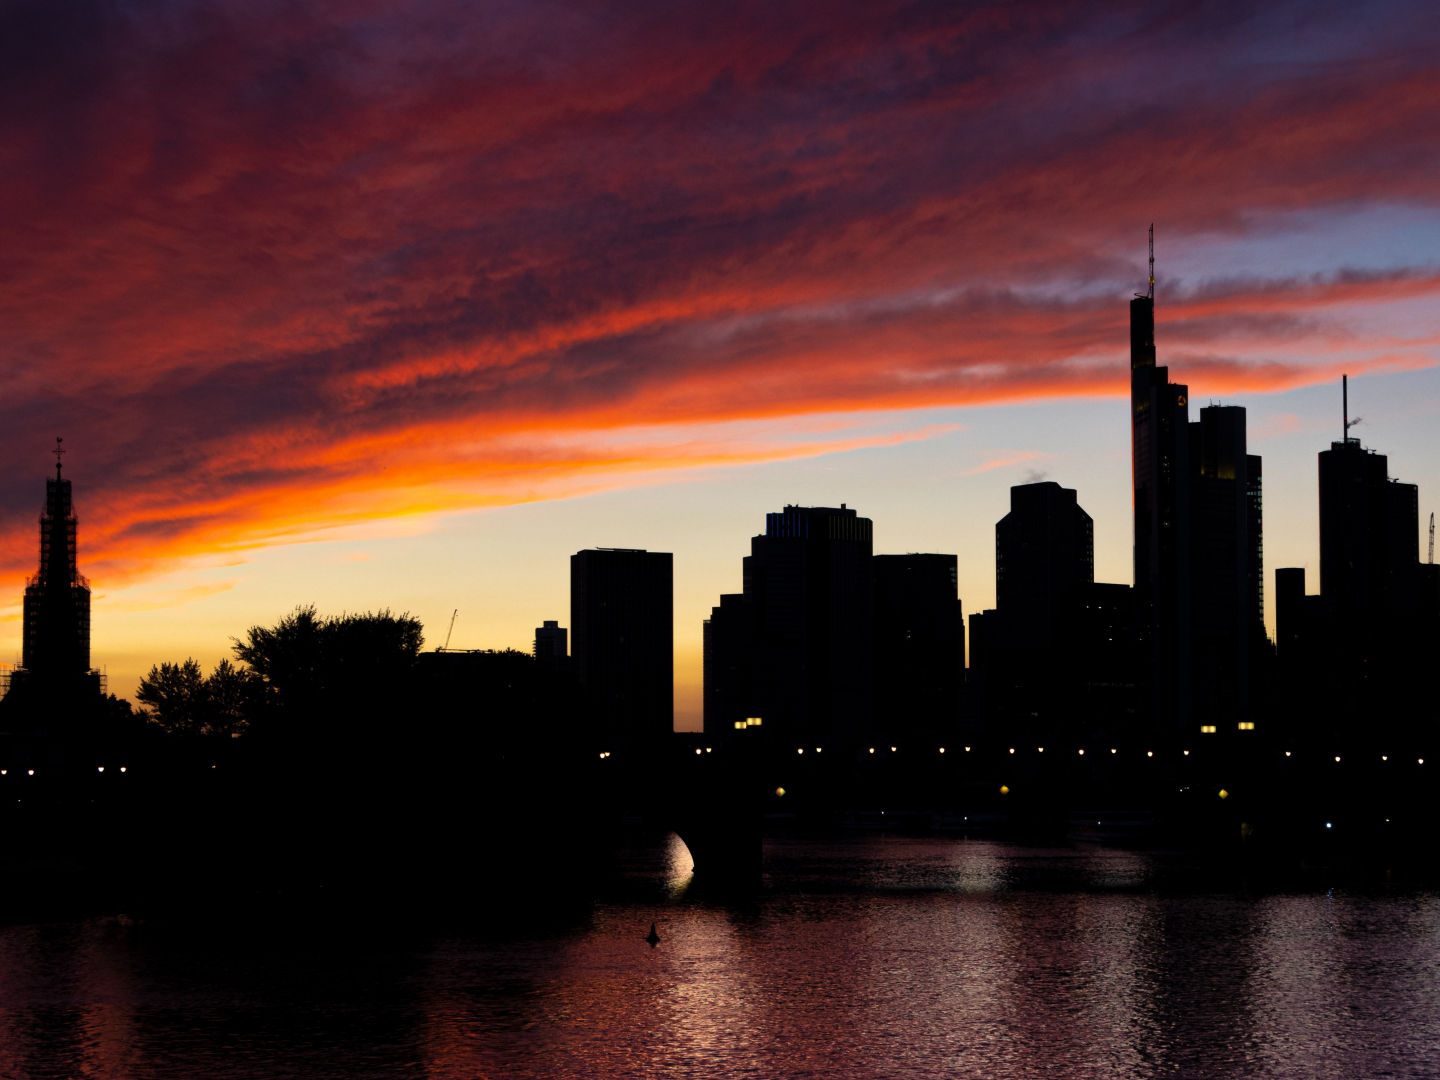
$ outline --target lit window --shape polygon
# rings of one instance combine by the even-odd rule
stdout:
[[[1255,729],[1255,723],[1243,721],[1238,723],[1238,730],[1246,731]]]
[[[1153,757],[1153,751],[1147,751],[1147,757]]]
[[[1009,753],[1013,754],[1015,753],[1015,749],[1010,747],[1009,752]]]
[[[747,724],[743,721],[738,721],[733,724],[736,730],[742,730],[746,728]]]
[[[875,751],[873,747],[869,749],[869,753],[874,754]]]
[[[702,750],[700,749],[696,749],[695,752],[696,755],[700,755],[702,754]]]
[[[1078,750],[1079,755],[1084,755],[1085,752],[1083,748]]]
[[[758,717],[751,717],[746,719],[745,724],[747,726],[760,726],[762,723],[762,718]]]
[[[939,753],[945,753],[945,749],[944,747],[940,747],[939,749]]]
[[[1216,733],[1217,729],[1215,725],[1202,725],[1200,728],[1201,733]]]
[[[1043,747],[1039,747],[1037,752],[1042,752],[1043,754],[1044,749]]]
[[[803,748],[797,748],[797,754],[799,754],[803,755],[804,752]]]

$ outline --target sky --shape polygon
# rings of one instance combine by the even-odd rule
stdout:
[[[1358,436],[1390,457],[1390,474],[1420,485],[1422,530],[1440,495],[1440,127],[1440,6],[1421,3],[679,3],[41,2],[0,5],[0,657],[19,657],[21,589],[37,563],[37,521],[58,435],[80,518],[80,562],[93,587],[93,660],[123,697],[157,661],[225,657],[231,639],[304,603],[332,612],[389,608],[421,617],[429,644],[459,648],[527,647],[541,619],[568,621],[568,555],[587,546],[641,547],[675,552],[676,726],[699,726],[701,623],[721,592],[737,591],[749,539],[782,504],[849,505],[875,521],[876,550],[955,552],[966,612],[994,604],[993,529],[1013,485],[1044,477],[1074,488],[1096,522],[1097,578],[1130,582],[1127,299],[1146,287],[1146,228],[1155,225],[1158,354],[1193,400],[1246,406],[1251,450],[1265,456],[1265,566],[1317,566],[1315,454],[1340,435],[1339,375],[1349,373]]]

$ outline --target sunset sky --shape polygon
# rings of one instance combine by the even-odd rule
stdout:
[[[39,0],[0,9],[0,572],[0,659],[19,655],[21,589],[37,565],[37,520],[55,436],[63,434],[81,522],[81,567],[94,586],[93,659],[123,696],[157,660],[220,660],[232,636],[306,602],[332,612],[390,607],[420,616],[433,648],[458,607],[453,647],[526,647],[541,619],[568,621],[568,555],[585,546],[634,546],[675,552],[676,726],[699,726],[701,623],[720,592],[737,591],[749,539],[782,504],[847,504],[875,520],[876,552],[957,552],[965,612],[994,603],[994,527],[1013,484],[1042,477],[1073,487],[1096,522],[1097,578],[1130,582],[1127,298],[1145,286],[1145,229],[1156,223],[1158,353],[1193,399],[1248,407],[1251,451],[1264,455],[1266,602],[1276,566],[1306,565],[1317,590],[1316,453],[1340,436],[1340,374],[1348,371],[1359,436],[1420,490],[1422,531],[1440,491],[1440,4],[888,3],[768,4],[97,2]]]

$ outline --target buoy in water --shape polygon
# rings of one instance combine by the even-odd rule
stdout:
[[[650,944],[653,949],[661,940],[656,931],[656,924],[652,922],[649,934],[646,936],[645,941]]]

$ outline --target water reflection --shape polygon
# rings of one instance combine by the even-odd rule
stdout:
[[[1276,895],[1169,889],[1151,856],[1108,850],[1016,848],[990,842],[889,836],[776,840],[767,848],[766,890],[747,902],[716,902],[690,890],[691,861],[678,837],[638,838],[623,857],[611,893],[578,925],[498,927],[483,922],[440,936],[390,927],[339,928],[321,944],[305,938],[233,941],[221,927],[208,936],[100,921],[0,929],[0,1077],[705,1077],[1233,1077],[1335,1078],[1440,1076],[1440,904],[1429,893]],[[653,949],[642,940],[653,920],[663,941]]]

